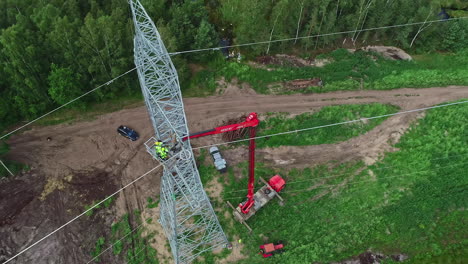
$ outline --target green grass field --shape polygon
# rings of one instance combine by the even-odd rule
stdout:
[[[369,249],[389,255],[400,253],[410,256],[408,263],[463,263],[468,257],[468,233],[466,229],[468,216],[466,209],[468,205],[468,141],[466,137],[468,125],[468,104],[431,110],[403,136],[397,146],[399,151],[386,154],[382,160],[369,167],[362,163],[328,164],[312,168],[287,170],[266,167],[262,164],[257,164],[256,176],[268,178],[278,172],[288,181],[282,196],[287,200],[283,208],[273,201],[248,222],[255,232],[250,236],[244,226],[225,218],[222,212],[218,214],[225,230],[231,237],[239,233],[245,246],[243,253],[248,258],[237,263],[265,263],[258,253],[258,246],[266,241],[286,240],[286,253],[270,258],[267,263],[327,263],[351,258]],[[247,183],[247,163],[241,163],[239,168],[243,175],[239,181],[231,168],[227,175],[219,175],[211,166],[202,172],[202,177],[216,177],[224,185],[223,200],[236,204],[245,198]],[[228,210],[223,203],[214,202],[214,206],[223,212]],[[212,263],[216,263],[216,257],[211,257]],[[393,263],[390,259],[384,263]],[[313,188],[320,182],[320,187]]]

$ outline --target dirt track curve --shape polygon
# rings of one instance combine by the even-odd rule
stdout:
[[[11,137],[8,141],[11,147],[9,158],[30,165],[31,171],[11,179],[0,181],[0,261],[17,252],[83,211],[85,206],[104,197],[157,165],[144,150],[143,142],[152,135],[151,124],[144,106],[103,115],[93,121],[36,128]],[[190,98],[184,100],[190,131],[196,131],[208,129],[221,124],[224,120],[255,111],[261,116],[266,112],[287,112],[293,115],[317,110],[324,106],[344,104],[359,104],[376,102],[394,104],[405,110],[425,107],[468,97],[468,87],[455,86],[423,89],[402,89],[387,91],[359,91],[301,95],[258,95],[247,88],[228,87],[223,95],[204,98]],[[117,200],[113,210],[105,210],[90,217],[85,216],[35,247],[11,263],[83,263],[90,259],[89,253],[98,237],[106,235],[111,224],[117,217],[135,209],[145,210],[146,199],[159,193],[159,173],[153,173],[128,189]],[[392,151],[392,145],[416,119],[425,113],[421,112],[390,117],[377,127],[365,134],[342,143],[300,147],[283,147],[272,149],[258,149],[257,159],[276,166],[291,167],[304,167],[332,160],[344,161],[361,159],[370,164],[387,151]],[[142,135],[139,141],[131,142],[116,134],[116,129],[121,123],[134,128]],[[226,152],[225,156],[231,164],[246,160],[247,148],[240,147]],[[192,140],[194,147],[221,141],[219,137]],[[105,253],[101,258],[104,263],[122,263],[124,259]],[[158,236],[157,244],[166,245],[163,236]],[[167,256],[164,246],[158,246],[158,252]],[[51,135],[52,141],[45,140]]]

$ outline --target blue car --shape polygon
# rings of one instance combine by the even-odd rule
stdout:
[[[130,128],[125,126],[119,126],[119,128],[117,130],[118,133],[123,136],[130,139],[130,140],[135,141],[139,138],[139,136],[137,132]]]

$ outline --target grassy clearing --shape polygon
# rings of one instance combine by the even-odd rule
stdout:
[[[209,70],[203,70],[194,75],[191,79],[188,87],[182,87],[182,91],[183,97],[203,97],[216,94],[215,93],[217,87],[216,80],[216,72],[208,69]]]
[[[278,83],[291,80],[318,77],[324,81],[324,87],[311,87],[295,92],[283,90],[278,93],[314,92],[318,93],[343,90],[356,90],[361,89],[361,79],[363,83],[362,89],[377,90],[382,90],[402,88],[413,88],[454,85],[468,85],[468,51],[462,51],[456,54],[442,54],[436,53],[417,56],[415,61],[397,61],[385,59],[377,54],[360,51],[351,53],[344,49],[339,49],[327,54],[322,54],[318,58],[327,58],[333,62],[322,67],[304,67],[300,68],[272,66],[275,70],[271,71],[264,69],[254,68],[247,65],[234,62],[227,62],[221,59],[216,60],[204,70],[198,72],[194,80],[203,80],[203,83],[208,83],[205,94],[194,90],[194,97],[197,93],[203,95],[214,94],[215,88],[215,79],[224,76],[228,80],[236,77],[242,82],[248,82],[259,93],[265,94],[271,92],[268,87],[269,84]],[[197,85],[199,81],[194,81],[190,87],[204,87]],[[188,91],[193,88],[189,88],[186,95],[191,95]]]
[[[305,113],[288,119],[287,114],[282,113],[269,115],[266,120],[261,122],[259,128],[259,136],[273,134],[287,131],[308,128],[358,119],[365,117],[369,117],[395,113],[399,110],[397,106],[373,103],[371,104],[359,104],[330,106],[324,107],[315,113]],[[367,132],[371,130],[376,126],[383,122],[386,118],[379,118],[365,121],[325,128],[267,138],[258,139],[257,142],[258,147],[275,147],[285,145],[295,146],[325,144],[334,143],[347,140],[351,138]]]
[[[368,168],[363,163],[334,164],[332,169],[325,166],[296,170],[283,171],[279,168],[267,168],[259,164],[256,171],[258,177],[268,178],[278,172],[287,179],[287,185],[283,193],[286,203],[283,208],[274,202],[261,210],[248,224],[256,231],[249,237],[244,227],[225,218],[222,213],[218,214],[227,233],[240,235],[245,245],[244,253],[248,258],[237,263],[261,263],[262,259],[258,252],[258,246],[267,241],[286,240],[286,253],[270,259],[268,263],[302,263],[339,261],[359,254],[369,249],[389,255],[399,253],[409,254],[408,263],[461,263],[468,258],[467,219],[468,193],[467,188],[468,154],[466,132],[468,125],[468,104],[431,110],[403,136],[397,146],[401,151],[388,153],[382,161]],[[240,180],[232,172],[219,177],[224,186],[223,199],[235,204],[244,200],[247,183],[247,163],[239,165],[243,176]],[[215,207],[222,212],[227,211],[225,205],[215,203]],[[314,200],[318,195],[323,195],[320,199]]]

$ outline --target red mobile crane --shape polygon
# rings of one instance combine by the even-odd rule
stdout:
[[[242,203],[235,209],[230,202],[227,202],[230,207],[234,210],[234,214],[238,221],[245,225],[251,232],[253,230],[244,222],[268,202],[276,196],[282,201],[283,200],[278,193],[285,187],[285,180],[278,175],[273,176],[267,183],[263,178],[260,178],[265,185],[254,194],[254,181],[255,177],[254,173],[255,165],[255,144],[256,128],[259,123],[259,121],[255,112],[248,114],[246,121],[241,123],[223,126],[212,129],[191,134],[187,137],[183,138],[184,141],[189,138],[191,139],[211,135],[223,133],[249,127],[250,129],[249,152],[249,174],[248,187],[247,200]]]

